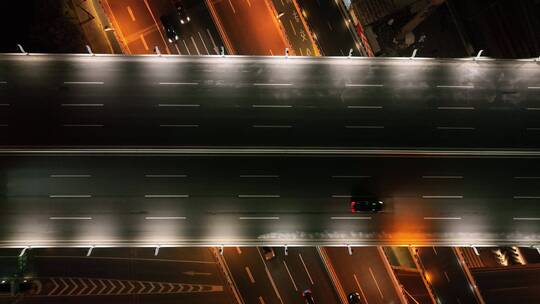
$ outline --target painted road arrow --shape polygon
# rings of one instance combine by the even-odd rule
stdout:
[[[139,281],[133,280],[99,279],[71,277],[54,277],[50,278],[42,278],[38,280],[43,287],[34,294],[34,296],[54,297],[73,296],[91,296],[104,295],[115,296],[135,294],[153,295],[160,294],[199,293],[223,292],[225,288],[221,285],[192,284],[165,282]],[[193,271],[194,275],[200,275]]]

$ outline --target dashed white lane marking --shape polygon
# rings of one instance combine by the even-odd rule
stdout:
[[[540,199],[540,196],[513,196],[514,199]]]
[[[252,105],[253,108],[291,108],[294,106],[290,105]]]
[[[362,105],[350,105],[346,107],[350,109],[383,109],[383,106],[378,106]]]
[[[463,218],[459,217],[424,217],[424,220],[460,220]]]
[[[92,217],[88,217],[86,216],[82,217],[70,216],[53,216],[48,218],[50,219],[48,220],[92,220]]]
[[[278,178],[281,176],[279,175],[239,175],[240,178]]]
[[[526,110],[529,111],[540,111],[540,108],[538,107],[527,107]]]
[[[514,217],[513,220],[516,221],[540,221],[540,218],[532,217]]]
[[[364,217],[358,216],[360,217],[348,216],[335,216],[331,217],[331,220],[370,220],[373,218],[371,217]]]
[[[458,127],[444,126],[440,126],[436,128],[439,130],[475,130],[475,128],[473,127]]]
[[[191,37],[190,37],[193,44],[196,50],[198,55],[202,55],[201,54],[196,43],[194,38],[193,37],[192,35]]]
[[[517,179],[525,179],[523,180],[532,179],[540,179],[540,176],[516,176],[512,178]]]
[[[146,51],[150,50],[149,49],[149,47],[145,38],[143,34],[140,34],[140,38],[144,48],[145,48]]]
[[[187,194],[147,194],[143,196],[146,198],[189,198],[189,195]]]
[[[158,104],[158,107],[200,107],[200,104]]]
[[[302,263],[307,275],[308,275],[308,277],[312,285],[314,285],[314,282],[311,275],[310,274],[310,273],[303,259],[301,254],[299,253],[298,255],[301,262]]]
[[[530,86],[532,87],[528,87],[528,89],[537,90],[537,89],[540,90],[540,86]]]
[[[144,220],[185,220],[188,218],[181,216],[149,216],[144,218],[146,219]]]
[[[88,174],[52,174],[48,177],[53,178],[89,178],[93,176],[89,174]]]
[[[377,280],[376,279],[372,270],[371,267],[368,267],[370,273],[372,278],[375,283],[379,293],[381,297],[381,299],[384,299],[384,296],[381,290]]]
[[[200,32],[198,32],[199,37],[206,51],[207,55],[209,55],[210,54],[208,49],[206,45]]]
[[[446,271],[444,271],[444,275],[448,282],[450,283],[450,279]]]
[[[247,266],[245,266],[245,270],[249,278],[251,283],[254,284],[255,282],[255,280],[253,276],[249,267]]]
[[[130,6],[127,6],[127,9],[130,16],[132,20],[133,21],[134,21],[135,23],[136,19]]]
[[[351,198],[352,196],[353,195],[339,194],[335,194],[330,197],[335,198]]]
[[[185,178],[188,176],[184,174],[146,174],[145,177],[148,178]]]
[[[280,195],[272,194],[239,194],[238,197],[241,198],[280,198]]]
[[[262,296],[259,296],[258,299],[260,304],[265,304],[265,302]]]
[[[443,88],[458,89],[472,89],[475,87],[472,85],[438,85],[435,87],[439,88]]]
[[[88,194],[72,195],[67,195],[55,194],[53,195],[49,195],[49,198],[90,198],[93,196]]]
[[[160,127],[175,128],[197,128],[200,126],[197,124],[160,124]]]
[[[371,178],[371,176],[363,175],[333,175],[332,178],[345,179],[358,179]]]
[[[440,106],[436,108],[440,110],[475,110],[475,107],[463,106]]]
[[[292,125],[252,125],[253,128],[278,128],[285,129],[292,128]]]
[[[191,53],[188,46],[185,41],[186,40],[182,39],[184,45],[188,53],[188,55],[191,55]]]
[[[240,220],[278,220],[281,218],[274,216],[265,216],[261,217],[253,216],[244,216],[237,218]]]
[[[383,129],[386,127],[382,126],[364,125],[348,125],[344,127],[348,129]]]
[[[422,198],[425,199],[463,199],[463,196],[457,195],[423,195]]]
[[[102,124],[63,124],[63,127],[89,127],[93,128],[100,127],[104,127],[104,125]]]
[[[294,282],[294,278],[293,278],[291,273],[285,260],[283,260],[283,263],[290,279],[292,283],[295,290],[296,291],[298,291],[298,288],[295,281]]]
[[[236,14],[236,11],[234,7],[232,2],[230,1],[232,0],[228,0],[228,2],[234,14]]]
[[[352,84],[348,83],[344,86],[349,87],[384,87],[384,85],[382,84]]]
[[[92,81],[87,82],[79,81],[65,81],[64,84],[69,85],[102,85],[105,83],[100,81],[96,81],[90,82]]]
[[[254,86],[291,86],[294,84],[290,83],[253,83]]]
[[[357,274],[353,274],[353,279],[354,277],[355,282],[359,289],[361,293],[362,297],[363,298],[365,303],[368,304],[368,301],[362,288],[356,275]]]
[[[63,107],[102,107],[105,105],[102,103],[64,103],[60,105]]]
[[[197,85],[200,83],[196,82],[159,82],[159,85]]]
[[[425,175],[427,176],[422,176],[423,179],[463,179],[463,176],[459,176],[455,175],[444,176],[440,175],[441,176],[435,175]]]

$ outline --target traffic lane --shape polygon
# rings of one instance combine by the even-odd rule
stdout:
[[[500,159],[460,159],[339,158],[213,157],[89,157],[62,157],[21,157],[5,158],[2,163],[6,199],[3,203],[4,240],[16,239],[53,240],[62,239],[77,240],[83,237],[103,239],[103,243],[116,240],[161,240],[165,245],[183,235],[187,239],[224,240],[246,237],[251,241],[257,237],[262,242],[281,241],[295,237],[339,242],[382,240],[396,242],[429,242],[435,240],[480,243],[530,237],[538,233],[534,218],[538,216],[537,181],[538,164],[530,159],[506,159],[502,165]],[[349,196],[354,192],[363,195],[372,195],[385,201],[385,212],[378,215],[364,214],[357,218],[349,212]],[[86,216],[89,220],[53,220],[49,217]],[[180,217],[170,220],[152,220],[147,217]],[[432,188],[433,182],[439,184],[437,193]],[[464,181],[454,182],[456,176],[461,176]],[[461,234],[466,232],[469,237],[465,239]]]
[[[347,56],[352,48],[354,56],[361,56],[360,50],[356,44],[349,29],[352,23],[346,21],[339,8],[337,2],[330,0],[323,0],[311,1],[297,0],[299,5],[306,13],[305,18],[314,33],[316,33],[317,41],[325,56]]]
[[[266,1],[246,1],[242,0],[232,1],[220,1],[212,0],[207,3],[214,8],[219,21],[235,49],[235,54],[242,55],[273,55],[284,54],[287,44],[283,35],[278,25],[276,17],[272,13]]]
[[[18,268],[18,255],[20,254],[20,250],[11,248],[2,248],[0,251],[0,277],[5,278],[9,277],[16,273]]]
[[[281,23],[281,28],[287,36],[291,49],[291,54],[302,56],[316,56],[318,54],[313,43],[313,39],[309,30],[304,24],[303,16],[301,16],[295,5],[294,1],[289,1],[273,0],[272,2],[278,14],[282,16],[277,20]]]
[[[198,54],[209,55],[215,55],[220,54],[220,49],[224,44],[203,1],[185,4],[186,11],[190,18],[190,22],[179,27],[179,33],[181,38],[178,43],[181,54],[186,55],[194,55]]]
[[[276,284],[285,303],[293,303],[301,300],[303,292],[308,289],[312,291],[315,300],[325,303],[338,303],[337,295],[333,288],[332,284],[321,259],[315,247],[294,247],[288,248],[288,255],[285,256],[284,247],[272,247],[276,257],[266,262],[266,263],[276,281]]]
[[[274,279],[268,270],[260,253],[257,247],[231,247],[224,249],[224,254],[227,265],[240,292],[242,297],[246,303],[282,303],[281,296],[277,290]]]
[[[428,282],[431,284],[437,297],[445,302],[454,303],[477,303],[476,297],[470,284],[452,248],[450,247],[427,247],[423,248],[416,248],[422,266],[427,273]]]
[[[347,248],[339,247],[324,247],[326,251],[345,293],[358,292],[367,303],[399,303],[400,299],[395,289],[389,274],[384,265],[383,258],[380,254],[377,247],[355,247],[351,256]]]
[[[160,31],[162,26],[159,21],[160,15],[155,15],[148,1],[127,0],[115,1],[106,2],[111,11],[113,18],[119,26],[119,32],[121,36],[126,43],[129,51],[133,54],[143,54],[154,53],[153,49],[156,45],[164,52],[169,52],[168,46],[165,41],[163,35]]]
[[[41,276],[58,277],[71,277],[75,276],[91,278],[125,279],[145,281],[152,281],[179,282],[199,284],[223,284],[216,261],[212,257],[209,248],[193,247],[189,248],[160,248],[158,257],[154,255],[156,248],[94,248],[90,257],[86,256],[88,248],[73,249],[67,248],[49,249],[45,250],[41,249],[32,250],[32,257],[37,260],[36,269]],[[72,269],[77,269],[75,273]],[[110,271],[116,269],[114,273]]]
[[[103,121],[98,117],[91,118],[94,111],[99,113],[110,107],[124,106],[113,100],[122,99],[139,100],[128,106],[135,110],[119,110],[110,118],[116,122],[125,122],[131,128],[142,121],[150,121],[155,118],[138,119],[153,112],[143,106],[147,105],[159,110],[161,102],[172,102],[178,99],[178,94],[184,97],[189,104],[195,106],[192,112],[205,105],[203,101],[219,99],[218,105],[228,106],[232,108],[230,112],[223,112],[224,117],[212,117],[212,121],[216,123],[231,115],[241,115],[253,118],[257,111],[269,113],[265,121],[248,120],[240,127],[254,129],[250,135],[260,135],[261,130],[253,127],[257,122],[264,126],[281,125],[294,127],[292,133],[287,130],[270,130],[269,138],[289,138],[289,143],[303,138],[305,134],[294,136],[298,127],[305,132],[312,132],[305,127],[314,127],[322,117],[341,117],[341,115],[327,115],[328,107],[340,106],[351,119],[335,119],[334,130],[322,130],[318,132],[329,132],[328,138],[337,133],[341,136],[340,140],[327,145],[346,145],[348,141],[356,141],[371,145],[382,144],[376,139],[384,135],[384,141],[394,140],[393,144],[397,146],[406,144],[423,146],[431,142],[448,142],[452,145],[483,146],[487,140],[493,146],[503,145],[504,140],[493,132],[490,127],[501,128],[500,120],[515,126],[508,128],[507,132],[515,133],[517,137],[511,142],[534,141],[537,136],[535,129],[535,108],[531,107],[540,96],[534,89],[524,88],[525,84],[514,84],[522,97],[516,99],[512,106],[501,107],[485,101],[482,97],[489,97],[491,92],[488,86],[482,92],[464,93],[460,88],[437,88],[434,83],[429,89],[419,88],[396,88],[395,92],[377,87],[351,87],[342,79],[335,89],[311,90],[308,78],[300,84],[295,84],[290,88],[277,88],[244,83],[240,87],[228,85],[220,79],[205,81],[211,87],[201,86],[199,82],[187,82],[195,79],[168,79],[162,74],[187,75],[185,74],[205,76],[204,65],[195,65],[192,70],[185,71],[178,65],[168,65],[159,71],[155,71],[157,78],[152,79],[149,72],[112,87],[104,84],[119,82],[113,70],[105,78],[93,76],[91,80],[105,80],[103,85],[89,86],[76,86],[64,85],[62,79],[71,78],[73,73],[64,69],[74,68],[72,64],[54,63],[42,66],[43,72],[50,71],[58,77],[56,89],[40,79],[34,79],[28,84],[28,79],[18,85],[17,80],[9,81],[1,88],[3,92],[10,95],[13,102],[7,107],[9,111],[19,109],[31,112],[23,115],[35,115],[28,121],[46,125],[53,123],[64,132],[73,133],[70,137],[81,137],[81,132],[90,137],[93,132],[102,133],[100,127],[89,130],[63,126],[92,124],[101,125],[107,129],[109,121]],[[52,119],[43,119],[51,102],[41,102],[44,97],[57,102],[83,104],[100,101],[102,106],[93,108],[89,110],[82,107],[77,117],[78,110],[69,110],[73,116],[70,120],[59,117]],[[207,126],[205,121],[193,121],[184,123],[181,121],[170,125],[198,125],[198,127],[180,129],[181,133],[197,132],[194,138],[206,138],[197,133]],[[300,115],[283,114],[289,110],[294,113],[313,113],[306,125],[294,126],[290,121]],[[413,138],[401,136],[393,139],[392,134],[406,135],[405,130],[398,133],[392,128],[400,129],[405,125],[413,129],[418,136]],[[29,66],[16,64],[17,70],[9,67],[11,77],[20,73],[25,74],[29,73]],[[99,75],[103,71],[95,70],[82,62],[74,65],[79,68],[83,67],[87,75]],[[174,133],[178,128],[162,128],[157,125],[169,125],[164,117],[162,122],[157,121],[151,125],[161,133],[162,129]],[[160,80],[181,81],[180,83],[197,85],[159,85]],[[302,104],[292,104],[287,100],[300,95],[300,101],[313,100]],[[375,112],[373,119],[359,119],[359,113]],[[478,116],[488,114],[491,118],[482,127],[475,121],[486,122]],[[398,95],[410,100],[407,106],[397,102]],[[374,99],[387,102],[383,103],[368,104],[361,101]],[[219,77],[229,74],[230,70],[226,69],[212,76]],[[258,108],[253,106],[277,105],[286,108]],[[253,104],[251,96],[261,97],[261,104]],[[240,105],[247,108],[242,114],[233,110]],[[211,88],[215,85],[222,94],[218,97]],[[31,89],[27,90],[26,85],[37,86],[42,90]],[[130,84],[142,84],[136,87],[143,89],[138,92]],[[157,99],[157,104],[148,105],[148,100]],[[324,70],[315,69],[312,74],[321,74]],[[431,95],[420,99],[425,90]],[[13,122],[9,121],[7,126],[19,123],[22,119]],[[441,78],[445,73],[438,72],[434,75]],[[512,111],[523,114],[519,119]],[[440,123],[424,119],[440,119]],[[43,96],[35,96],[36,91],[42,92]],[[22,130],[28,129],[31,123],[25,125]],[[242,73],[236,67],[231,71]],[[27,134],[27,138],[40,137]],[[304,144],[314,144],[313,139]],[[412,97],[419,97],[418,101],[414,101]],[[497,75],[503,70],[491,73]],[[410,111],[404,116],[402,111]],[[180,111],[186,108],[179,105]],[[101,68],[111,69],[109,65]],[[202,142],[190,142],[195,145]],[[423,123],[428,122],[428,129]],[[268,82],[262,79],[255,81]],[[311,79],[315,82],[323,80]],[[332,104],[328,100],[336,100]],[[364,126],[368,129],[358,129]],[[396,117],[401,118],[393,122]],[[435,80],[435,83],[444,82]],[[110,135],[115,134],[107,131]]]
[[[484,270],[476,269],[472,272],[485,300],[490,303],[507,303],[511,302],[528,303],[532,303],[540,301],[538,278],[540,271],[536,265],[530,265],[525,267],[518,266],[508,268],[486,269]]]
[[[420,303],[425,304],[433,303],[430,296],[426,286],[419,272],[399,269],[394,269],[395,275],[402,287],[406,292],[406,293],[411,295],[414,299]]]
[[[144,292],[128,292],[129,287],[141,288],[145,283],[149,289],[149,282],[173,284],[181,283],[195,286],[208,285],[217,286],[223,288],[224,284],[215,261],[207,260],[208,254],[203,252],[209,248],[163,248],[164,257],[155,257],[148,254],[149,249],[133,248],[109,248],[95,249],[92,256],[87,257],[85,249],[70,249],[54,248],[52,249],[33,249],[27,253],[31,256],[33,273],[43,283],[43,289],[41,293],[33,296],[29,303],[42,301],[46,303],[53,303],[58,300],[58,296],[68,296],[65,303],[89,302],[95,299],[95,294],[83,288],[83,283],[90,285],[106,282],[103,288],[105,293],[98,292],[101,300],[105,303],[151,303],[158,300],[162,303],[174,303],[180,301],[187,303],[200,303],[200,301],[216,301],[220,303],[229,303],[233,297],[225,292],[197,293],[188,292],[164,294],[157,289]],[[188,256],[193,256],[193,252],[186,254],[189,250],[203,255],[197,260],[166,259],[169,255]],[[55,282],[62,285],[63,282],[71,282],[70,286],[64,292],[54,288]],[[123,285],[127,286],[124,292],[119,288]],[[68,293],[73,287],[76,292]],[[193,271],[198,274],[185,274]],[[193,267],[200,268],[195,272]]]

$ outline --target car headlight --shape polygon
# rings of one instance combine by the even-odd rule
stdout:
[[[170,38],[168,38],[168,41],[171,43],[174,41]]]
[[[190,21],[190,17],[188,15],[187,19],[188,23]]]
[[[179,36],[177,34],[175,37],[176,40],[179,40]]]
[[[180,20],[181,24],[184,24],[185,23],[183,19]]]

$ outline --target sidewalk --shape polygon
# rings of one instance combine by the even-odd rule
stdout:
[[[124,53],[114,33],[104,12],[99,0],[67,0],[69,6],[75,13],[89,45],[94,53],[116,54],[120,54]],[[106,28],[111,28],[111,31],[105,31]]]

